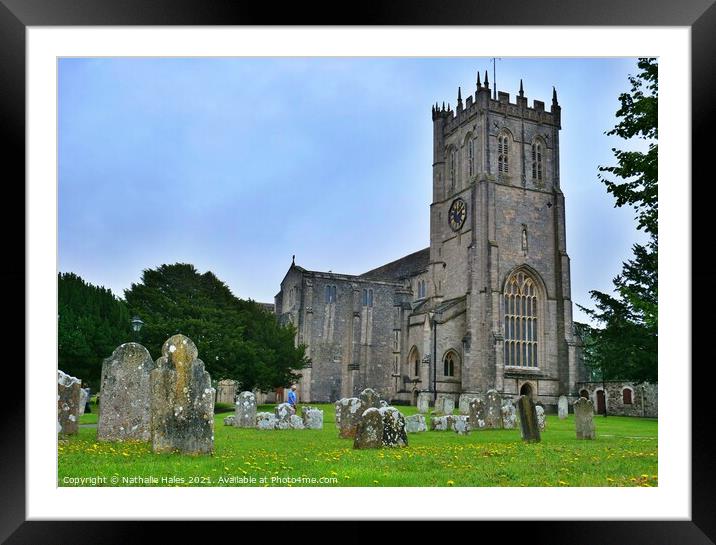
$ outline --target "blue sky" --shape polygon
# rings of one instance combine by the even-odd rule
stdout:
[[[476,72],[487,70],[493,87],[492,62],[486,58],[68,58],[59,60],[59,271],[73,271],[91,283],[108,287],[119,296],[141,277],[142,270],[173,262],[192,262],[200,272],[211,270],[238,296],[271,303],[294,253],[298,264],[310,269],[358,274],[428,246],[431,191],[432,133],[431,104],[445,101],[454,105],[459,85],[464,98],[475,90]],[[497,61],[497,87],[514,97],[522,77],[526,97],[550,103],[554,84],[562,107],[561,176],[567,212],[567,249],[571,259],[573,302],[590,306],[589,289],[608,291],[635,241],[644,239],[635,229],[632,209],[617,209],[597,177],[597,166],[613,164],[612,147],[625,148],[623,140],[603,134],[614,126],[619,93],[629,90],[628,75],[636,73],[636,59],[503,58]],[[585,315],[574,305],[575,320],[586,321]]]

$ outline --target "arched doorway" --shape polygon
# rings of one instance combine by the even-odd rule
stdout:
[[[580,397],[582,397],[588,399],[590,398],[589,393],[586,389],[582,389],[580,392]]]
[[[526,383],[521,386],[520,391],[520,395],[525,395],[531,397],[529,398],[533,398],[533,388],[531,384],[530,383]]]
[[[597,404],[597,413],[602,415],[606,414],[606,408],[605,395],[604,390],[599,390],[596,392]]]

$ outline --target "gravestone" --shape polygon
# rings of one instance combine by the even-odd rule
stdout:
[[[78,433],[79,412],[81,381],[77,378],[58,370],[58,391],[57,396],[58,418],[58,423],[57,427],[58,433],[62,433],[68,435]]]
[[[414,414],[416,415],[407,416],[405,417],[406,427],[406,433],[416,433],[423,432],[427,431],[427,428],[425,418],[422,414]]]
[[[234,404],[236,402],[237,386],[237,381],[229,379],[223,379],[217,383],[216,394],[216,403]]]
[[[435,413],[445,415],[450,415],[454,410],[454,400],[450,397],[441,396],[439,395],[435,402]]]
[[[292,429],[303,429],[305,428],[304,423],[302,417],[299,416],[295,414],[290,415],[289,423],[289,427]]]
[[[472,399],[469,404],[469,425],[472,430],[483,430],[486,426],[486,408],[484,400],[478,397],[479,398]]]
[[[537,417],[538,426],[540,431],[544,431],[546,426],[546,422],[544,408],[540,405],[536,405],[535,409]]]
[[[389,406],[388,402],[384,400],[380,400],[380,404],[379,402],[380,407],[379,408],[383,407],[387,407]]]
[[[469,415],[459,415],[452,417],[452,429],[459,435],[468,435],[471,430],[469,424]]]
[[[516,410],[514,403],[511,399],[507,398],[503,398],[501,410],[504,429],[514,429],[516,426],[517,417]]]
[[[275,407],[276,425],[276,429],[287,429],[291,428],[291,416],[295,416],[292,406],[288,403],[280,403]]]
[[[359,399],[361,400],[363,409],[364,411],[370,408],[380,408],[381,406],[380,400],[381,402],[380,396],[374,389],[370,388],[365,388],[359,395]]]
[[[356,426],[353,449],[381,448],[383,444],[383,416],[377,408],[370,407],[363,414]]]
[[[176,451],[186,454],[212,454],[214,446],[214,407],[215,391],[211,384],[211,379],[202,362],[198,357],[198,351],[192,340],[181,334],[177,334],[167,339],[162,348],[162,356],[157,361],[157,366],[150,374],[151,392],[151,425],[152,447],[154,452],[165,452]]]
[[[540,442],[541,438],[538,424],[536,411],[534,403],[529,395],[522,395],[518,398],[517,407],[519,414],[521,436],[524,441],[529,443],[534,442]]]
[[[503,428],[502,413],[502,399],[499,393],[496,390],[492,389],[487,392],[485,399],[485,428],[492,429],[499,429]]]
[[[567,396],[561,395],[558,400],[558,418],[561,420],[568,418],[568,401]]]
[[[595,427],[593,419],[594,410],[593,401],[580,397],[573,405],[575,417],[576,435],[578,439],[592,440],[596,438]]]
[[[256,425],[257,403],[255,394],[250,391],[243,391],[236,397],[235,408],[235,421],[234,426],[241,428],[254,428]]]
[[[469,415],[469,406],[470,402],[474,399],[483,397],[479,394],[461,394],[459,398],[458,406],[458,410],[459,414],[464,415]]]
[[[80,388],[79,416],[85,413],[85,409],[89,399],[90,394],[89,388]]]
[[[342,398],[335,404],[336,412],[336,423],[339,429],[339,437],[344,438],[354,438],[356,433],[357,427],[362,415],[365,410],[362,401],[358,398]]]
[[[272,430],[276,429],[277,423],[277,419],[275,414],[267,412],[258,412],[256,415],[256,429],[263,430]]]
[[[452,427],[452,416],[444,415],[446,416],[437,416],[431,418],[431,430],[438,431],[449,431]]]
[[[408,442],[407,434],[405,428],[405,418],[395,407],[383,407],[378,409],[383,419],[383,447],[402,447],[407,446]]]
[[[236,418],[233,414],[224,418],[223,422],[225,426],[235,426],[235,422]]]
[[[417,409],[419,413],[424,414],[429,413],[430,402],[432,399],[432,394],[428,392],[418,393],[417,404]]]
[[[303,406],[302,409],[302,415],[304,427],[307,429],[323,429],[323,411],[315,408]]]
[[[99,397],[99,414],[97,426],[97,441],[151,440],[151,405],[152,401],[151,384],[151,374],[156,366],[147,349],[140,344],[131,342],[122,344],[114,350],[111,356],[103,361]]]

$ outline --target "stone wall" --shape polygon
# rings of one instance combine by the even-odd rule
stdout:
[[[608,415],[615,415],[649,417],[654,418],[658,417],[658,384],[638,383],[626,381],[606,381],[606,406]],[[577,384],[579,393],[585,389],[588,393],[588,398],[593,402],[595,413],[598,406],[598,392],[604,390],[604,382],[581,382]],[[624,390],[631,390],[631,403],[625,403]]]

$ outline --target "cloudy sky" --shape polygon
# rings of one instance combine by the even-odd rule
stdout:
[[[142,270],[166,263],[190,262],[200,271],[212,270],[237,296],[271,303],[294,253],[298,264],[310,269],[358,274],[428,246],[431,191],[432,136],[431,105],[437,101],[455,104],[458,85],[464,97],[475,90],[476,72],[487,70],[493,87],[492,62],[486,58],[126,58],[60,59],[59,64],[59,271],[74,272],[93,284],[106,286],[119,296],[141,277]],[[522,77],[526,97],[550,103],[554,84],[562,107],[561,176],[567,211],[567,248],[572,263],[572,295],[574,302],[590,306],[589,289],[608,291],[635,241],[644,239],[635,229],[632,209],[614,209],[614,201],[597,178],[598,166],[613,164],[612,147],[625,147],[620,139],[603,134],[614,126],[619,94],[629,90],[628,75],[636,73],[636,59],[529,59],[503,58],[497,61],[497,87],[514,97]],[[575,320],[586,321],[584,314],[575,306]]]

